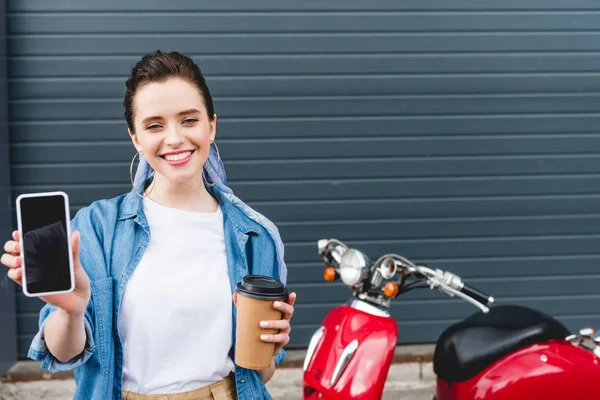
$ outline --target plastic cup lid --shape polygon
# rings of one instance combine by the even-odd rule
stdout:
[[[259,275],[247,275],[237,285],[236,291],[239,293],[253,298],[265,300],[279,300],[287,297],[288,293],[283,283],[276,279],[270,277]]]

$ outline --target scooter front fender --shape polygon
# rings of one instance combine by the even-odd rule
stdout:
[[[394,319],[388,316],[380,316],[371,314],[346,305],[334,308],[326,317],[322,326],[323,330],[322,335],[306,367],[304,374],[304,399],[338,399],[353,400],[381,398],[398,337],[398,328]]]

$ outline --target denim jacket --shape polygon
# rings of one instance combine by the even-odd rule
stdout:
[[[122,389],[123,349],[117,329],[120,305],[128,280],[141,258],[150,240],[150,231],[143,211],[142,200],[133,191],[115,198],[97,201],[79,211],[72,221],[72,230],[79,230],[81,239],[80,261],[91,282],[91,298],[86,310],[84,321],[87,338],[84,350],[80,355],[65,363],[59,361],[49,352],[43,337],[43,327],[46,320],[56,307],[46,304],[40,311],[39,324],[40,328],[32,342],[28,355],[32,359],[42,361],[42,368],[52,372],[74,370],[76,385],[75,399],[122,399]],[[246,274],[259,274],[279,278],[274,243],[264,228],[223,198],[219,191],[210,191],[220,204],[224,215],[224,232],[228,266],[232,293],[236,285]],[[241,368],[235,365],[235,376],[238,398],[242,400],[272,399],[256,371]],[[235,347],[236,309],[232,302],[233,327],[232,338]],[[275,364],[279,365],[285,356],[285,351],[281,350],[275,357]]]

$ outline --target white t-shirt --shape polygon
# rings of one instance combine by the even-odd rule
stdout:
[[[166,207],[145,198],[143,202],[144,211],[150,228],[151,238],[143,257],[128,282],[121,304],[118,330],[122,341],[124,355],[123,378],[123,389],[144,394],[170,394],[193,390],[216,382],[228,376],[235,366],[228,353],[232,346],[232,301],[223,230],[223,215],[220,208],[214,213],[194,213]]]

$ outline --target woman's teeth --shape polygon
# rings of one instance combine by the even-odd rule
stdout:
[[[175,154],[165,155],[164,158],[168,161],[180,161],[190,156],[193,153],[190,151],[186,151],[186,152]]]

